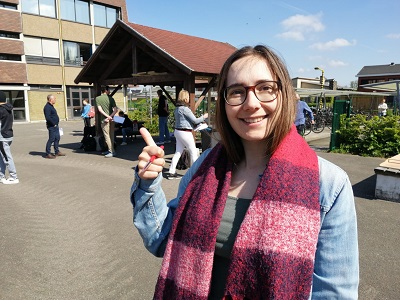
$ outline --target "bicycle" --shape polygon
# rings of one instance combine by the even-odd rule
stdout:
[[[307,117],[306,116],[305,124],[297,125],[296,127],[299,134],[304,137],[305,136],[309,134],[312,130],[311,131],[312,125],[310,119]]]
[[[322,114],[318,113],[315,115],[314,116],[314,124],[311,124],[311,128],[313,132],[317,133],[321,133],[324,130],[325,126],[325,120]]]

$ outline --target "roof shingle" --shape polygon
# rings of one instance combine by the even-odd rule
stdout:
[[[236,49],[235,47],[230,44],[207,39],[159,29],[132,23],[127,23],[130,27],[150,41],[170,56],[195,72],[203,73],[211,73],[218,74],[220,71],[224,62]]]
[[[364,66],[356,76],[359,77],[368,76],[372,76],[393,75],[399,75],[400,73],[400,64],[389,64],[385,65]]]

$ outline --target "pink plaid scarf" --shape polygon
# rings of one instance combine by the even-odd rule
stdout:
[[[298,134],[294,126],[272,156],[268,165],[264,172],[236,238],[232,252],[230,266],[225,288],[225,299],[308,299],[311,288],[315,254],[320,224],[319,185],[319,173],[317,155]],[[231,179],[232,163],[227,160],[226,152],[221,145],[217,145],[209,154],[193,177],[180,201],[175,214],[155,292],[154,299],[208,299],[209,293],[217,233],[227,197]]]

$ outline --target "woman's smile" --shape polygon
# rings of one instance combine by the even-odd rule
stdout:
[[[241,120],[247,123],[257,123],[262,121],[269,116],[263,116],[265,117],[260,117],[246,118],[242,118]]]

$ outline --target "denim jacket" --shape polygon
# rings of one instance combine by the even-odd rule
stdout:
[[[202,116],[198,118],[197,118],[189,108],[185,106],[177,106],[174,111],[175,123],[175,128],[186,129],[190,129],[195,128],[198,123],[204,122],[204,117]]]
[[[319,234],[315,258],[312,289],[310,299],[358,299],[359,271],[357,225],[354,198],[351,184],[346,173],[337,166],[318,156],[320,177],[320,195],[319,199],[320,205],[321,226]],[[170,230],[175,210],[179,201],[192,177],[209,152],[207,149],[187,172],[180,182],[177,197],[168,203],[161,187],[162,173],[154,180],[141,180],[136,173],[131,190],[131,199],[134,215],[133,221],[141,236],[147,249],[156,256],[163,256],[165,242]]]

